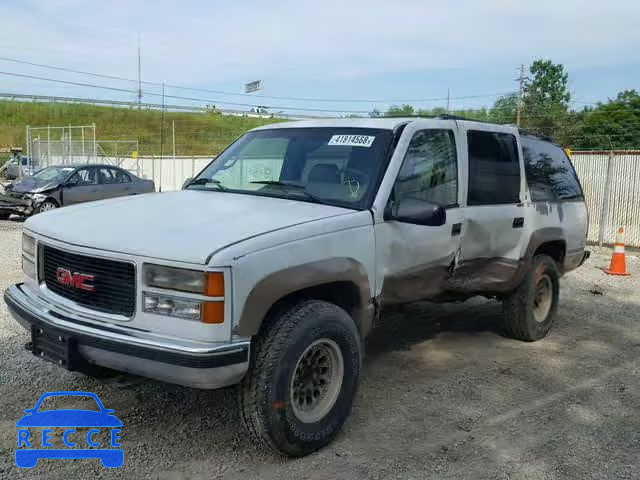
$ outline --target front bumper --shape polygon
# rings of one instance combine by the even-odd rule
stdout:
[[[11,196],[4,194],[0,194],[0,213],[6,213],[22,215],[28,215],[32,213],[34,207],[32,199],[26,198],[19,198]]]
[[[234,343],[204,345],[183,341],[172,343],[165,338],[154,338],[153,333],[135,329],[115,328],[93,324],[73,318],[51,309],[39,299],[33,297],[21,283],[8,288],[4,294],[4,299],[11,313],[18,323],[29,330],[33,327],[52,328],[74,338],[78,353],[87,362],[100,366],[172,383],[198,388],[208,389],[224,387],[239,382],[247,371],[249,360],[249,341]]]

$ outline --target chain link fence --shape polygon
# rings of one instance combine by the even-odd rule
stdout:
[[[640,149],[629,151],[578,151],[572,153],[572,159],[583,188],[589,213],[589,227],[588,242],[601,244],[613,244],[616,240],[616,233],[619,227],[624,227],[626,234],[626,245],[640,248]]]

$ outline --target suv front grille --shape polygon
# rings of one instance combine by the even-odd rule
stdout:
[[[46,245],[41,245],[41,278],[45,283],[48,289],[57,294],[90,309],[105,313],[123,315],[127,317],[132,317],[135,311],[136,293],[135,268],[133,264],[126,262],[93,257],[66,252]],[[93,280],[86,283],[94,289],[91,291],[74,286],[72,281],[64,282],[64,277],[69,275],[62,271],[68,271],[72,276],[79,275],[93,275]],[[59,273],[63,280],[59,282]]]

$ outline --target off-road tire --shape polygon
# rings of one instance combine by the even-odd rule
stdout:
[[[502,303],[502,314],[505,333],[508,337],[529,342],[544,338],[549,331],[555,318],[558,303],[560,274],[556,262],[550,257],[546,255],[537,255],[532,259],[521,283]],[[544,320],[537,320],[535,315],[536,289],[544,277],[550,281],[550,306]]]
[[[334,304],[317,300],[305,300],[282,309],[266,319],[260,333],[253,339],[250,368],[238,390],[241,415],[244,424],[252,439],[283,455],[297,457],[309,454],[328,444],[338,433],[350,413],[354,397],[357,390],[362,360],[362,346],[357,328],[348,313]],[[343,359],[343,376],[335,402],[319,421],[304,423],[298,417],[294,409],[292,391],[293,379],[299,362],[304,353],[316,342],[328,340],[338,347]]]

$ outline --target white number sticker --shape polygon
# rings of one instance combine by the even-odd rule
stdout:
[[[334,146],[349,146],[370,147],[375,139],[375,136],[357,135],[333,135],[329,141],[327,145]]]

